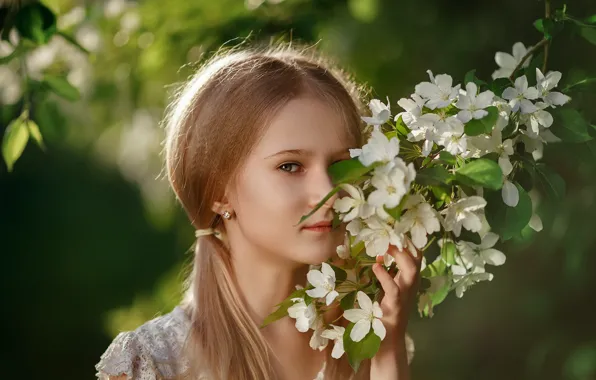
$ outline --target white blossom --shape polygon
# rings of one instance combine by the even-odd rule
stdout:
[[[509,100],[513,112],[518,112],[520,109],[522,114],[527,114],[535,112],[537,108],[530,100],[538,99],[539,95],[538,90],[534,87],[529,87],[527,79],[525,75],[524,75],[515,79],[515,88],[511,87],[506,88],[502,94],[503,98]]]
[[[316,314],[315,304],[311,303],[307,306],[303,298],[298,297],[290,299],[295,303],[288,308],[288,315],[292,318],[296,319],[295,325],[298,331],[302,332],[306,332],[313,324],[317,315]]]
[[[321,298],[325,297],[327,306],[330,305],[339,294],[335,289],[336,276],[334,271],[330,265],[324,262],[322,266],[321,270],[313,269],[307,273],[307,278],[310,284],[316,288],[305,291],[309,296],[315,298]]]
[[[309,344],[312,349],[321,351],[325,349],[328,344],[328,339],[323,334],[325,331],[324,325],[321,317],[318,317],[313,325],[313,334],[311,337]]]
[[[401,117],[405,125],[409,127],[411,123],[417,120],[422,114],[422,109],[424,105],[425,100],[417,94],[413,93],[410,98],[403,98],[398,101],[398,105],[406,111],[398,113],[395,117],[395,122]]]
[[[368,195],[368,203],[373,206],[378,207],[385,206],[390,209],[396,207],[400,202],[404,195],[409,191],[411,183],[415,178],[416,173],[412,162],[406,166],[402,159],[398,157],[384,165],[376,168],[370,183],[376,188]]]
[[[360,162],[365,166],[369,166],[373,163],[378,162],[384,162],[384,163],[392,161],[399,153],[399,140],[393,136],[390,140],[379,130],[373,130],[371,136],[366,144],[360,149],[349,149],[351,158],[358,157]]]
[[[464,267],[459,265],[452,265],[451,268],[453,275],[453,280],[455,287],[456,296],[459,298],[463,297],[463,295],[468,288],[478,282],[487,280],[490,281],[493,279],[493,275],[491,273],[483,272],[474,272],[468,273]]]
[[[396,233],[395,229],[376,215],[366,220],[367,227],[362,229],[359,233],[356,239],[358,241],[364,241],[366,252],[369,256],[374,257],[380,256],[385,254],[391,244],[397,247],[401,250],[404,246],[404,242],[405,238],[403,234]]]
[[[467,269],[477,273],[484,272],[484,268],[486,264],[497,266],[499,266],[505,263],[506,259],[505,255],[500,251],[493,248],[500,237],[496,234],[488,231],[482,238],[480,244],[464,241],[458,241],[456,244],[459,254],[456,258],[456,262]]]
[[[344,313],[344,318],[355,324],[350,333],[350,338],[355,342],[361,341],[369,332],[372,326],[374,333],[382,340],[385,338],[386,330],[380,319],[383,317],[383,313],[377,301],[373,303],[367,295],[363,291],[358,291],[357,297],[359,308],[346,310]]]
[[[495,60],[497,64],[500,68],[493,73],[492,76],[493,79],[502,78],[506,78],[512,75],[514,70],[521,61],[526,54],[529,48],[527,50],[523,43],[518,42],[513,45],[513,49],[512,54],[501,52],[497,52],[495,56]],[[523,63],[522,67],[526,67],[530,64],[531,56]]]
[[[341,259],[347,259],[349,258],[351,254],[350,239],[349,234],[346,233],[344,238],[344,242],[343,244],[336,247],[336,252]]]
[[[482,221],[477,211],[482,210],[486,205],[486,200],[479,196],[471,196],[469,197],[465,197],[449,204],[446,209],[442,210],[441,213],[445,215],[444,224],[445,231],[453,231],[455,235],[459,237],[462,226],[472,232],[478,232],[482,227]]]
[[[501,192],[503,201],[507,206],[512,207],[516,207],[519,201],[519,191],[517,187],[510,181],[504,176],[503,188],[502,186]]]
[[[557,86],[562,76],[561,72],[555,71],[551,71],[546,74],[546,76],[541,72],[539,68],[536,68],[537,89],[544,102],[549,105],[553,107],[563,105],[570,101],[572,99],[566,95],[559,92],[550,91]]]
[[[411,235],[414,246],[419,249],[424,247],[428,241],[427,235],[440,230],[440,223],[435,212],[430,204],[425,202],[424,196],[418,194],[410,196],[405,203],[404,210],[407,210],[396,225],[395,230],[402,233],[409,231]]]
[[[331,325],[332,328],[324,331],[321,335],[326,338],[334,341],[334,347],[331,354],[332,358],[338,359],[344,354],[345,350],[344,351],[343,336],[346,328],[339,326]]]
[[[431,82],[422,82],[415,86],[415,93],[426,100],[425,106],[432,110],[445,107],[451,104],[455,100],[459,93],[460,85],[452,87],[453,82],[452,77],[446,74],[441,74],[434,77],[431,71],[427,69]]]
[[[453,155],[457,155],[466,152],[467,150],[468,137],[464,133],[464,126],[461,122],[459,123],[450,123],[450,129],[444,129],[441,133],[440,139],[438,144],[445,147],[445,151],[446,151]]]
[[[488,115],[488,112],[484,109],[492,105],[492,101],[494,97],[494,93],[488,90],[481,93],[477,94],[478,89],[476,84],[473,82],[468,82],[466,85],[466,95],[460,95],[458,101],[455,106],[460,110],[457,116],[464,124],[473,119],[480,119]]]
[[[340,220],[346,223],[358,217],[364,219],[370,217],[375,211],[374,206],[369,205],[366,201],[363,191],[360,187],[349,184],[342,184],[339,186],[351,196],[339,198],[334,202],[333,207],[335,211],[340,213]]]
[[[360,118],[368,124],[377,126],[385,123],[391,118],[390,105],[389,99],[387,99],[387,104],[383,104],[380,100],[374,99],[369,102],[369,107],[372,113],[372,117],[362,117]]]

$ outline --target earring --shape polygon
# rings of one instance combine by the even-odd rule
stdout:
[[[229,219],[231,218],[231,214],[230,212],[226,210],[222,215],[225,219]]]

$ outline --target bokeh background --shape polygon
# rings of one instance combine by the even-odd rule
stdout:
[[[197,68],[196,62],[222,45],[233,46],[249,36],[252,41],[291,40],[312,43],[338,60],[362,82],[374,87],[373,96],[392,99],[392,108],[397,109],[395,101],[412,93],[415,84],[427,79],[426,69],[452,75],[459,84],[471,68],[484,80],[497,68],[493,57],[496,51],[510,52],[514,42],[533,45],[543,37],[531,24],[544,15],[544,2],[536,0],[477,1],[403,0],[186,0],[102,1],[44,0],[58,17],[58,28],[90,52],[86,53],[56,36],[24,57],[28,74],[32,79],[47,73],[65,76],[82,96],[73,102],[50,92],[32,93],[32,115],[45,139],[45,151],[30,141],[11,173],[0,163],[0,235],[3,339],[0,360],[2,378],[51,379],[93,379],[95,362],[119,331],[133,329],[157,315],[169,312],[180,300],[180,285],[191,259],[192,231],[162,174],[160,121],[168,98],[176,84],[185,80]],[[548,145],[543,159],[567,181],[567,195],[561,202],[540,202],[538,209],[544,223],[544,231],[500,246],[507,255],[506,265],[494,269],[495,280],[475,286],[460,300],[451,294],[430,320],[413,315],[410,329],[417,351],[413,366],[413,380],[499,379],[596,380],[596,144],[593,140],[580,143]],[[596,73],[596,47],[571,31],[563,31],[552,44],[549,67],[563,72],[563,86]],[[20,64],[0,65],[0,133],[20,112],[23,90]],[[596,84],[573,95],[573,105],[596,125]],[[594,0],[569,0],[568,13],[582,17],[596,14]],[[0,57],[8,55],[10,47],[1,41]],[[553,133],[566,126],[554,124]],[[553,9],[564,5],[554,0]]]

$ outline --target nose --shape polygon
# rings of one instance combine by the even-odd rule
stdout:
[[[327,167],[323,169],[316,170],[309,184],[309,208],[314,209],[335,187],[327,171]],[[336,192],[329,198],[325,202],[320,208],[331,209],[335,201],[339,196],[339,192]]]

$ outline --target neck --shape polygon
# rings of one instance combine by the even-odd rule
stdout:
[[[275,310],[275,306],[280,303],[294,291],[296,284],[305,285],[306,274],[308,270],[308,265],[273,260],[261,254],[252,254],[248,250],[244,250],[239,254],[232,254],[232,264],[238,288],[255,323],[259,326],[267,316]]]

